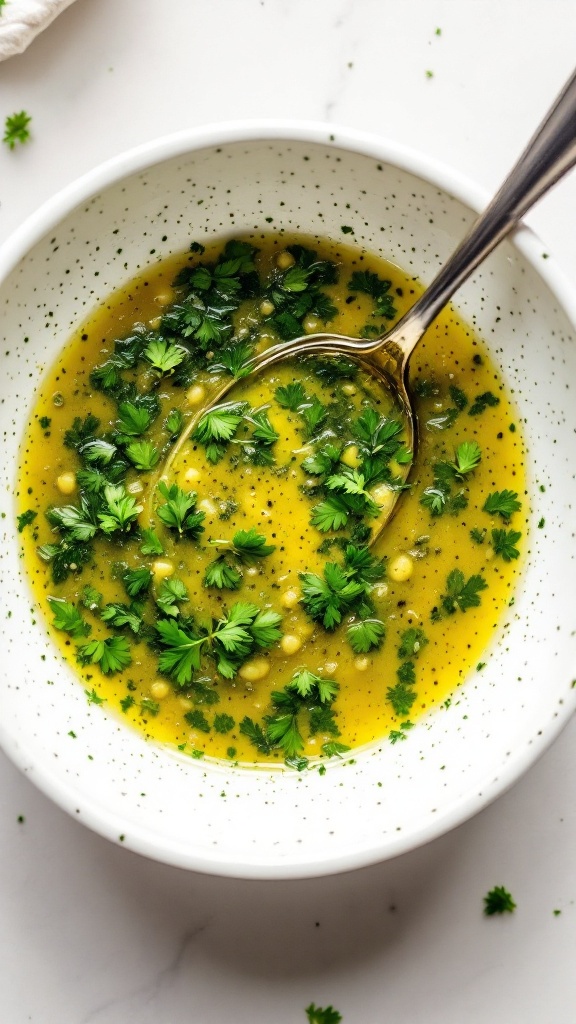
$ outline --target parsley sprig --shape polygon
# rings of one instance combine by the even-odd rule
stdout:
[[[454,516],[468,506],[468,498],[461,485],[465,478],[475,470],[480,463],[482,455],[480,447],[475,440],[462,442],[456,447],[453,461],[436,461],[433,465],[433,483],[423,490],[420,500],[420,504],[429,511],[432,517],[440,517],[446,512]]]
[[[304,318],[312,314],[324,323],[328,322],[336,315],[337,310],[328,293],[324,291],[322,286],[334,283],[338,280],[338,268],[334,262],[320,259],[314,251],[301,245],[288,246],[288,251],[294,260],[294,265],[285,270],[279,270],[274,273],[270,285],[264,289],[264,299],[271,303],[272,311],[263,321],[274,330],[281,340],[290,340],[304,334]]]
[[[262,754],[277,748],[281,749],[288,763],[296,759],[295,767],[303,767],[307,764],[306,759],[298,760],[305,747],[304,731],[306,720],[309,735],[313,736],[322,733],[335,737],[340,735],[332,705],[337,695],[339,688],[337,681],[316,675],[306,668],[297,671],[284,689],[271,693],[272,713],[265,715],[262,726],[246,716],[240,724],[240,732],[248,738]]]
[[[205,518],[205,512],[196,510],[197,494],[193,491],[185,491],[175,484],[169,486],[162,480],[158,485],[158,491],[165,501],[157,506],[156,512],[163,525],[175,534],[177,538],[185,538],[191,540],[197,540],[199,536],[204,530],[203,522]]]
[[[126,637],[118,635],[108,637],[104,639],[95,639],[77,647],[77,659],[81,665],[94,664],[98,665],[104,674],[113,674],[121,671],[131,663],[132,659],[129,642]]]
[[[192,439],[197,441],[205,447],[206,455],[209,462],[216,464],[224,457],[229,443],[232,442],[242,447],[245,458],[256,465],[271,465],[274,461],[272,449],[279,436],[270,420],[266,407],[252,410],[247,402],[217,404],[202,415],[192,434]],[[238,436],[241,425],[246,430],[243,437]]]
[[[238,565],[253,565],[263,558],[267,557],[275,551],[275,545],[268,545],[265,536],[258,533],[254,526],[247,530],[240,530],[235,533],[231,541],[223,540],[210,540],[210,544],[222,550],[220,555],[206,567],[204,578],[204,586],[214,586],[220,589],[237,589],[242,581],[242,573],[238,570]]]
[[[369,618],[373,612],[373,606],[369,596],[373,584],[384,575],[385,568],[383,562],[370,554],[368,548],[350,544],[345,548],[343,564],[331,562],[325,564],[322,576],[314,573],[300,573],[302,593],[301,603],[308,615],[316,622],[321,622],[326,629],[333,630],[342,620],[344,614],[354,611],[361,619]]]
[[[206,652],[214,659],[217,671],[225,678],[232,680],[240,667],[256,650],[270,648],[283,635],[280,629],[281,615],[247,602],[236,602],[227,613],[209,628],[197,628],[192,621],[175,622],[171,617],[157,621],[156,628],[162,648],[158,663],[160,671],[169,674],[180,687],[186,687],[191,681],[194,674],[200,670],[202,655]]]
[[[371,315],[375,317],[390,320],[394,319],[396,315],[396,310],[393,297],[390,292],[392,282],[388,279],[384,279],[372,271],[354,271],[351,276],[348,286],[349,291],[353,293],[361,292],[370,296],[375,301],[375,308]]]
[[[473,574],[466,580],[464,573],[456,567],[448,575],[446,583],[446,593],[441,596],[441,605],[446,614],[453,614],[458,610],[464,612],[471,608],[479,607],[481,603],[480,593],[486,589],[488,585],[481,574]]]
[[[48,603],[53,613],[53,626],[57,629],[65,632],[74,639],[87,636],[91,631],[91,625],[85,621],[81,613],[75,605],[63,599],[59,598],[48,597]]]

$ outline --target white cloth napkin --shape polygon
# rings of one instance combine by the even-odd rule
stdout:
[[[56,18],[59,13],[71,4],[75,0],[6,0],[5,4],[0,7],[0,61],[6,59],[12,55],[22,53],[33,39]]]

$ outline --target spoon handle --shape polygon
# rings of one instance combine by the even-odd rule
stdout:
[[[422,335],[458,288],[484,259],[517,224],[521,218],[576,162],[576,72],[574,72],[492,201],[475,222],[467,235],[420,298],[397,325],[392,333],[406,360]]]

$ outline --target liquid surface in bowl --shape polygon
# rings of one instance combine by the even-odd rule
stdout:
[[[482,343],[449,309],[442,315],[418,348],[410,372],[422,437],[409,487],[384,534],[369,547],[371,526],[397,484],[399,468],[409,458],[393,408],[376,383],[350,361],[313,360],[277,366],[254,380],[242,380],[242,362],[270,343],[329,327],[337,333],[368,336],[382,333],[410,306],[421,287],[396,267],[351,246],[270,234],[205,249],[194,242],[189,254],[158,264],[115,295],[80,327],[43,382],[23,445],[18,500],[23,550],[33,589],[61,651],[83,678],[88,699],[114,709],[148,736],[196,757],[213,756],[248,764],[272,760],[304,767],[308,758],[329,758],[378,739],[404,740],[417,716],[452,699],[471,668],[481,669],[483,653],[512,598],[525,532],[524,441],[511,400]],[[219,381],[233,374],[239,381],[223,404],[196,422],[191,437],[177,440]]]

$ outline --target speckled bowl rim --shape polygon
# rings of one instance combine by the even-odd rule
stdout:
[[[34,245],[80,204],[124,178],[162,162],[205,148],[241,142],[287,141],[334,146],[388,163],[424,180],[476,211],[483,209],[491,197],[487,191],[449,166],[416,150],[374,134],[327,122],[280,119],[246,120],[214,123],[151,140],[109,159],[68,185],[38,207],[0,247],[0,284]],[[576,710],[576,692],[573,700],[566,699],[554,718],[531,745],[515,751],[499,768],[496,780],[493,776],[494,766],[490,765],[490,784],[465,799],[459,799],[411,833],[360,851],[329,856],[327,862],[313,860],[289,864],[245,865],[215,861],[209,865],[205,857],[174,850],[170,856],[134,829],[129,848],[134,852],[184,868],[219,875],[257,879],[302,878],[334,874],[363,867],[409,852],[452,830],[478,813],[510,788],[554,742]],[[576,291],[533,230],[522,223],[509,240],[548,287],[576,331]],[[73,817],[79,801],[77,792],[55,771],[35,773],[33,751],[21,747],[18,738],[6,732],[0,720],[0,746],[16,766],[27,773],[36,786]],[[114,841],[122,824],[117,814],[89,804],[83,807],[82,823]],[[544,249],[548,259],[541,260]]]

